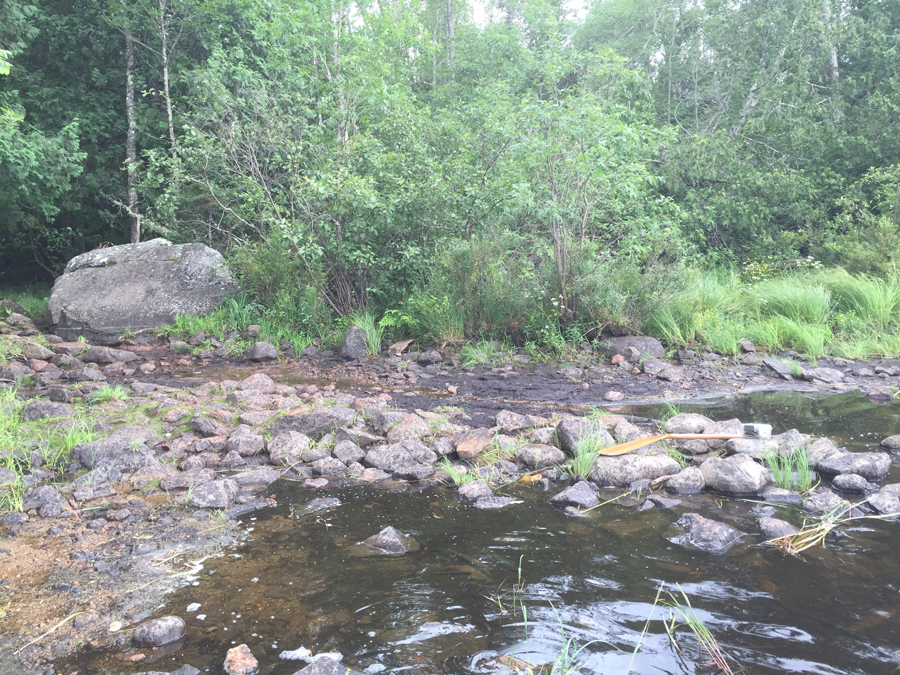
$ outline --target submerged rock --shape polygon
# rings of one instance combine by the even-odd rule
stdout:
[[[844,500],[826,488],[820,488],[804,500],[802,507],[805,512],[816,516],[827,515],[836,517],[846,515],[851,509],[850,503]]]
[[[359,671],[353,670],[342,664],[340,660],[324,657],[316,657],[310,665],[294,673],[294,675],[362,675]]]
[[[785,521],[770,517],[763,517],[759,519],[760,529],[765,539],[770,540],[775,539],[793,534],[799,530],[796,527]]]
[[[509,505],[522,503],[521,500],[516,500],[515,498],[502,496],[491,496],[478,499],[474,504],[475,507],[479,509],[498,509]]]
[[[420,547],[419,543],[412,537],[389,525],[377,534],[364,540],[364,544],[381,552],[387,555],[402,555],[406,553],[418,551]]]
[[[720,554],[725,553],[745,534],[723,523],[705,518],[695,513],[687,513],[680,518],[675,524],[687,530],[685,535],[676,539],[676,543],[688,543],[701,550],[711,553]]]

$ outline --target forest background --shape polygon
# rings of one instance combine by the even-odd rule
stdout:
[[[0,285],[48,283],[78,252],[161,235],[175,242],[202,241],[226,253],[247,293],[232,304],[246,320],[261,321],[266,336],[300,347],[316,338],[332,338],[352,322],[440,344],[476,339],[506,341],[536,353],[559,354],[601,335],[641,332],[661,337],[670,347],[704,345],[732,354],[744,337],[767,349],[850,355],[900,354],[900,7],[894,0],[606,0],[576,12],[558,0],[497,0],[475,7],[458,0],[46,0],[0,0]]]

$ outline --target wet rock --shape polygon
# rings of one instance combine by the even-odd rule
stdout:
[[[516,458],[531,469],[540,469],[557,465],[566,460],[566,455],[559,449],[553,446],[545,445],[530,445],[521,447],[516,453]]]
[[[900,435],[894,435],[884,439],[880,442],[880,446],[888,450],[900,451]]]
[[[759,519],[758,523],[763,536],[766,540],[770,540],[794,534],[799,530],[796,527],[785,521],[770,517],[763,517]]]
[[[802,507],[804,512],[817,516],[825,515],[838,516],[846,515],[850,511],[851,507],[850,503],[844,500],[826,488],[820,488],[803,501]]]
[[[270,426],[270,430],[276,435],[283,432],[292,431],[300,433],[311,438],[318,438],[327,433],[332,432],[344,426],[351,424],[356,415],[356,411],[342,406],[331,406],[307,413],[295,415],[284,415],[275,420]]]
[[[651,493],[648,497],[646,501],[651,503],[657,507],[669,509],[680,505],[681,501],[679,500],[667,498],[659,494]]]
[[[306,435],[295,431],[284,431],[277,434],[268,444],[268,449],[270,460],[273,464],[280,465],[289,465],[297,463],[305,452],[309,449],[311,441]]]
[[[243,457],[249,457],[257,454],[265,448],[265,441],[262,435],[258,434],[250,426],[241,424],[230,434],[228,440],[225,445],[226,452],[234,452]]]
[[[212,482],[203,484],[193,490],[190,497],[190,504],[199,508],[212,508],[219,509],[228,507],[241,490],[238,485],[234,480],[228,479],[219,479]]]
[[[92,346],[85,352],[78,357],[85,363],[106,364],[110,364],[119,362],[124,363],[128,363],[138,360],[139,356],[134,352],[122,350],[101,346]]]
[[[198,468],[200,469],[191,470],[166,476],[161,479],[160,486],[163,490],[170,491],[181,489],[186,490],[213,481],[217,478],[214,470],[206,468]]]
[[[374,482],[389,479],[392,475],[378,468],[366,468],[359,476],[359,480],[366,482]]]
[[[724,459],[713,457],[706,460],[700,467],[707,488],[731,496],[753,496],[758,495],[771,483],[771,475],[765,468],[746,455],[735,455]]]
[[[132,635],[133,642],[140,647],[158,647],[170,644],[184,638],[186,633],[185,624],[181,618],[173,616],[167,616],[142,622],[136,627]]]
[[[276,385],[272,378],[263,373],[254,373],[243,380],[237,385],[236,389],[240,391],[254,390],[264,395],[271,394],[276,391]]]
[[[764,365],[773,371],[784,380],[792,380],[793,378],[791,366],[785,362],[775,359],[768,358],[763,360]]]
[[[342,475],[346,470],[346,464],[337,458],[329,456],[315,461],[311,465],[314,475],[325,476],[335,476]]]
[[[23,498],[23,511],[28,511],[37,510],[40,516],[46,518],[54,517],[62,513],[65,502],[63,498],[55,488],[51,486],[39,486],[31,489],[24,493]]]
[[[843,373],[836,369],[823,367],[808,369],[802,369],[802,377],[806,380],[831,384],[842,382],[844,378]]]
[[[456,439],[456,450],[460,459],[465,460],[471,460],[478,456],[483,450],[489,446],[493,438],[493,434],[491,429],[483,428],[476,428],[465,433]]]
[[[662,357],[665,353],[665,349],[659,341],[654,338],[645,336],[624,336],[626,337],[604,338],[597,341],[596,346],[596,351],[602,355],[608,358],[616,354],[621,354],[627,347],[631,347],[638,351],[640,356],[648,355],[656,358]]]
[[[806,447],[806,453],[809,466],[816,468],[820,462],[837,455],[841,454],[841,450],[837,446],[830,438],[822,437]]]
[[[27,422],[50,418],[57,418],[70,417],[74,416],[74,410],[70,405],[37,399],[28,402],[23,409],[23,419]]]
[[[831,485],[836,489],[845,493],[862,495],[877,489],[877,486],[869,482],[861,476],[854,474],[842,474],[835,476]]]
[[[366,340],[366,333],[360,328],[356,326],[350,328],[346,334],[342,345],[340,354],[343,359],[347,361],[362,359],[367,355],[368,351]]]
[[[387,555],[402,555],[406,553],[418,551],[420,547],[419,543],[412,537],[389,525],[377,534],[365,540],[363,543],[382,552]]]
[[[522,503],[521,501],[511,497],[501,496],[493,496],[489,497],[483,497],[474,502],[474,507],[483,510],[499,509],[514,504],[518,504]]]
[[[830,477],[842,474],[857,474],[869,481],[880,481],[889,473],[892,461],[890,454],[883,452],[868,452],[852,453],[848,452],[832,456],[818,463],[815,468],[819,473]]]
[[[339,499],[332,497],[326,497],[324,498],[316,498],[310,501],[302,510],[301,515],[308,515],[320,511],[338,507],[342,504]]]
[[[339,660],[335,659],[321,657],[319,658],[314,658],[313,662],[308,666],[294,673],[294,675],[363,675],[360,672],[353,670],[342,664]]]
[[[703,415],[692,413],[683,413],[674,416],[665,422],[664,427],[664,433],[683,434],[703,434],[706,428],[714,423],[713,420]]]
[[[572,456],[576,454],[579,440],[589,437],[595,441],[601,447],[614,445],[615,441],[600,422],[583,418],[573,417],[566,417],[557,424],[556,435],[560,450]]]
[[[611,457],[601,456],[597,458],[590,476],[591,481],[601,486],[625,487],[636,481],[647,479],[651,481],[666,475],[674,475],[681,472],[681,466],[673,459],[664,455],[651,456],[631,455],[624,455],[617,457]]]
[[[470,501],[476,501],[479,499],[492,496],[493,494],[491,487],[485,482],[476,480],[467,482],[459,486],[458,491],[460,497]]]
[[[871,388],[867,393],[867,398],[874,403],[891,403],[894,399],[894,394],[890,389],[878,387],[880,388]]]
[[[802,499],[800,494],[793,492],[789,490],[770,485],[770,486],[763,490],[760,496],[768,503],[801,505]]]
[[[437,350],[432,349],[419,354],[417,361],[418,365],[423,366],[429,366],[440,362],[443,357]]]
[[[229,477],[243,490],[249,492],[258,492],[277,480],[279,476],[279,472],[267,466],[259,466],[261,467],[250,468],[234,474]]]
[[[880,514],[887,515],[900,515],[900,489],[900,485],[896,484],[886,486],[873,495],[868,498],[867,504]]]
[[[246,357],[254,362],[271,361],[278,358],[278,350],[275,345],[267,342],[255,342],[248,352]]]
[[[252,654],[250,649],[246,644],[242,644],[228,650],[223,666],[226,675],[256,675],[259,671],[259,664],[256,658]]]
[[[680,495],[690,495],[699,494],[705,486],[705,481],[699,468],[695,467],[688,467],[683,469],[668,480],[666,484],[666,488],[673,493]]]
[[[190,420],[189,427],[205,438],[217,436],[227,436],[228,432],[226,427],[218,421],[203,417],[195,416]]]
[[[641,369],[643,373],[653,376],[657,376],[661,373],[669,368],[669,364],[666,362],[659,359],[647,359],[641,365]]]
[[[585,509],[593,507],[598,505],[597,490],[594,486],[585,481],[580,481],[550,499],[550,503],[559,506],[575,506]]]
[[[716,554],[724,554],[745,534],[723,523],[705,518],[695,513],[688,513],[679,518],[676,524],[686,530],[686,535],[675,540],[679,543],[688,543],[703,551]]]
[[[345,465],[355,462],[360,462],[366,457],[366,451],[352,441],[346,440],[342,440],[335,445],[334,452],[334,456]]]

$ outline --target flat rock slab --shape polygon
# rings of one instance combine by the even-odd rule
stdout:
[[[726,553],[745,534],[723,523],[706,518],[694,513],[683,514],[675,524],[687,531],[685,535],[675,539],[676,543],[691,545],[699,549],[710,553],[719,554]]]
[[[510,505],[522,503],[521,500],[516,500],[515,498],[502,496],[492,496],[478,499],[474,504],[475,508],[486,510],[503,508]]]
[[[672,458],[665,455],[648,456],[634,455],[625,455],[617,457],[600,456],[595,462],[590,478],[595,484],[602,486],[627,487],[636,481],[645,480],[654,480],[663,476],[678,474],[681,470],[681,466]]]

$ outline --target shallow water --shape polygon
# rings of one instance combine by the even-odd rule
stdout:
[[[581,518],[570,518],[546,502],[561,486],[546,492],[518,485],[500,491],[523,501],[499,511],[483,511],[459,502],[454,492],[435,488],[420,490],[349,487],[326,493],[304,490],[289,482],[273,486],[280,505],[244,519],[250,536],[207,562],[196,582],[167,597],[157,615],[177,614],[188,622],[188,637],[176,654],[155,654],[137,666],[124,666],[113,653],[83,653],[74,664],[82,672],[130,672],[170,670],[184,663],[218,674],[227,648],[245,642],[261,663],[261,674],[292,674],[306,664],[279,659],[280,652],[305,647],[314,652],[341,652],[345,663],[360,670],[375,663],[403,673],[506,673],[490,660],[498,654],[511,654],[535,664],[550,663],[568,642],[584,673],[711,673],[688,630],[677,630],[681,654],[673,647],[662,623],[672,610],[654,601],[661,583],[677,594],[677,583],[724,650],[748,673],[892,673],[900,662],[900,623],[894,616],[900,597],[900,523],[865,520],[846,526],[800,560],[759,545],[750,502],[701,497],[670,510],[640,510],[609,504]],[[898,406],[876,407],[857,394],[814,400],[793,394],[734,399],[712,406],[682,406],[721,419],[732,417],[831,436],[854,450],[868,449],[884,436],[900,432]],[[724,556],[706,554],[675,543],[677,517],[694,510],[748,532],[741,543]],[[401,557],[359,557],[356,544],[389,524],[416,537],[422,549]],[[303,505],[322,496],[338,497],[341,506],[302,516]],[[800,513],[783,506],[776,515],[800,524]],[[659,410],[644,406],[629,411],[653,417]]]

